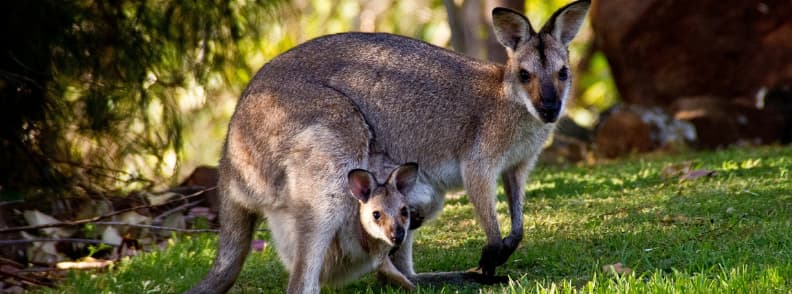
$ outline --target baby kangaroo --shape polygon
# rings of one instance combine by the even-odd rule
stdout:
[[[351,224],[339,232],[329,248],[322,271],[321,283],[329,285],[341,285],[375,269],[391,282],[411,291],[416,287],[394,266],[389,257],[389,253],[404,241],[410,220],[408,205],[405,193],[411,189],[417,178],[417,163],[408,163],[398,167],[391,172],[384,184],[378,182],[374,174],[366,170],[356,169],[349,172],[348,177],[350,194],[358,201],[358,210],[351,219],[359,224]]]

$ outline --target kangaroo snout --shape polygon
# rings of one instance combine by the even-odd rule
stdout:
[[[557,120],[561,110],[561,101],[557,99],[554,101],[547,101],[547,102],[543,99],[539,106],[538,105],[537,110],[542,120],[546,123],[551,123]]]
[[[556,121],[560,113],[561,109],[561,100],[555,88],[552,83],[542,83],[541,87],[539,103],[535,106],[542,120],[546,123],[551,123]]]
[[[397,245],[401,244],[404,241],[405,237],[405,230],[403,226],[399,225],[400,226],[397,226],[395,230],[392,231],[389,237],[394,244]]]

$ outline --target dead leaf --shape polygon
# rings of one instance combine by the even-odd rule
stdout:
[[[680,224],[688,223],[689,221],[688,217],[687,217],[683,215],[669,216],[671,215],[665,215],[660,221],[665,224],[682,223]]]
[[[266,240],[253,240],[252,243],[252,249],[255,251],[263,251],[265,247],[266,249],[267,244]]]
[[[23,215],[28,224],[33,226],[42,225],[61,223],[61,221],[51,216],[41,212],[37,210],[25,210]],[[54,227],[52,228],[46,228],[40,229],[46,236],[56,238],[64,238],[72,236],[76,231],[75,229],[61,228]]]
[[[144,216],[135,212],[126,212],[128,213],[121,214],[118,218],[120,222],[131,224],[146,224],[150,223],[151,219],[150,217]]]
[[[180,194],[175,193],[171,192],[167,192],[160,194],[155,194],[144,192],[144,196],[148,201],[149,205],[155,206],[160,205],[178,196],[180,196]]]
[[[174,213],[165,218],[163,222],[162,226],[170,228],[182,229],[186,229],[186,223],[184,215],[180,213]],[[172,232],[168,230],[161,230],[157,232],[161,236],[166,237],[171,236]]]
[[[604,265],[602,268],[604,272],[613,274],[618,275],[623,275],[629,274],[633,272],[633,270],[619,262],[619,263],[612,264],[608,265]]]
[[[58,262],[55,266],[59,269],[88,269],[103,268],[113,264],[113,261],[96,259],[91,257],[86,257],[76,261],[70,261]]]
[[[677,178],[681,181],[690,180],[694,180],[703,177],[708,177],[715,176],[716,172],[712,170],[704,169],[699,169],[693,170],[694,163],[691,161],[685,161],[685,162],[673,164],[666,167],[661,171],[661,177],[668,179],[673,178]]]
[[[689,180],[694,180],[703,177],[711,177],[716,175],[716,172],[712,170],[704,169],[700,169],[696,170],[690,171],[680,177],[680,181]]]
[[[52,264],[56,262],[66,260],[66,257],[57,250],[55,241],[42,241],[38,242],[32,242],[32,245],[27,247],[26,252],[29,261],[36,263],[48,264]],[[39,237],[24,232],[21,232],[22,237],[28,240],[38,239]]]
[[[121,245],[123,239],[119,233],[117,229],[111,226],[107,226],[103,232],[102,235],[102,241],[107,244],[112,245],[117,245],[115,246]]]
[[[687,174],[690,170],[693,164],[693,161],[685,161],[685,162],[673,164],[666,167],[661,171],[661,176],[665,178],[673,178],[682,175]]]
[[[75,218],[80,219],[90,218],[94,217],[98,215],[103,215],[112,212],[112,206],[110,201],[94,201],[87,205],[80,205]]]
[[[714,222],[714,220],[702,217],[690,217],[683,215],[669,216],[671,215],[664,215],[660,220],[661,223],[668,225],[674,224],[681,225],[700,225]]]
[[[216,214],[211,212],[210,208],[201,206],[197,206],[199,207],[194,207],[190,209],[189,214],[196,217],[203,217],[210,221],[212,221],[216,218]]]

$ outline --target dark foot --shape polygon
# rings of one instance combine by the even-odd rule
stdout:
[[[496,267],[504,264],[515,251],[521,239],[508,236],[502,240],[501,244],[492,245],[488,245],[483,248],[481,258],[479,262],[479,268],[481,269],[481,273],[486,276],[494,276]]]

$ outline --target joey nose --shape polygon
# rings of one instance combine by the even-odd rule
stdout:
[[[391,241],[396,245],[400,244],[404,241],[405,237],[405,229],[401,226],[400,226],[396,228],[396,229],[391,235]]]

